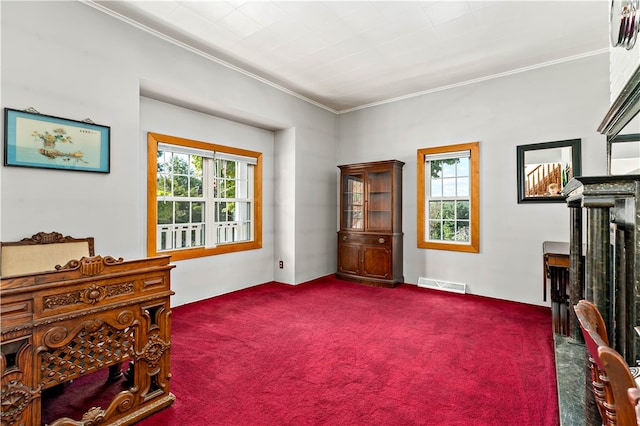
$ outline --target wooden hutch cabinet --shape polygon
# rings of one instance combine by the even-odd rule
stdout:
[[[335,275],[339,278],[380,287],[394,287],[404,282],[402,263],[402,168],[405,163],[395,160],[338,166],[341,170],[340,230],[338,234],[338,271]]]

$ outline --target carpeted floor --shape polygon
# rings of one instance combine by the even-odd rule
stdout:
[[[172,380],[171,389],[178,399],[171,407],[141,422],[142,426],[267,425],[503,425],[554,426],[559,424],[550,309],[468,295],[461,295],[402,285],[394,289],[375,288],[338,280],[331,276],[296,286],[270,283],[176,308],[173,312]],[[65,392],[70,397],[71,385]]]

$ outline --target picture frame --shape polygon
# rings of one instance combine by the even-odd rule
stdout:
[[[562,194],[562,190],[571,178],[581,175],[581,139],[565,140],[517,146],[517,185],[518,203],[564,203],[566,196]]]
[[[106,173],[110,173],[110,127],[96,124],[88,121],[79,121],[27,111],[5,108],[4,157],[4,166],[11,166],[65,170]]]

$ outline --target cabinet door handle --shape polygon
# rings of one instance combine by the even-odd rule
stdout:
[[[344,241],[347,241],[348,237],[346,235],[342,237],[343,242]]]
[[[383,243],[385,243],[385,239],[384,238],[380,238],[379,237],[378,242],[382,244]]]

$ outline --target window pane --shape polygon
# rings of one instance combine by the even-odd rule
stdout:
[[[443,161],[442,174],[443,177],[454,177],[456,172],[456,165],[457,159],[452,159],[450,160],[445,160]]]
[[[250,204],[249,202],[237,202],[236,205],[235,219],[238,221],[245,221],[250,220],[251,217]]]
[[[200,156],[191,155],[191,162],[190,175],[198,177],[202,177],[203,158]]]
[[[457,211],[456,214],[457,219],[469,219],[469,201],[457,201],[456,206]]]
[[[175,223],[190,223],[190,202],[175,202]]]
[[[227,208],[227,220],[230,221],[234,221],[235,219],[236,202],[227,202],[226,205],[227,205],[226,210]]]
[[[176,175],[178,176],[174,176],[173,182],[173,186],[174,190],[173,195],[177,197],[184,197],[188,196],[188,176]]]
[[[194,223],[204,222],[205,203],[203,202],[192,202],[191,205],[191,222]]]
[[[189,196],[194,197],[202,197],[203,195],[202,177],[192,177],[188,179],[190,184],[188,189],[190,189]]]
[[[469,169],[470,159],[468,158],[459,158],[458,161],[459,159],[457,166],[457,176],[464,176],[468,177],[469,175]]]
[[[454,197],[456,194],[456,179],[454,178],[445,178],[447,179],[443,179],[443,196],[446,197]]]
[[[431,179],[430,181],[431,197],[441,197],[442,195],[442,180],[440,179]]]
[[[220,179],[219,181],[219,185],[218,198],[229,198],[229,195],[230,181],[226,179]]]
[[[453,221],[444,221],[442,225],[443,227],[443,233],[442,240],[445,241],[453,241],[455,238],[455,222]]]
[[[469,195],[469,178],[467,177],[457,178],[457,194],[455,194],[459,197],[468,197]]]
[[[157,216],[158,224],[173,224],[173,202],[158,201],[157,206]]]
[[[246,241],[248,241],[252,239],[252,226],[251,222],[248,222],[244,224],[243,228],[243,232],[241,235],[241,240]]]
[[[430,220],[429,223],[429,239],[434,240],[441,240],[441,222],[437,220]]]
[[[206,226],[203,225],[195,227],[191,230],[191,247],[203,246],[204,245],[205,237],[205,227]]]
[[[172,160],[173,168],[172,173],[177,174],[188,174],[189,166],[189,156],[184,154],[179,154],[173,153],[173,162]]]
[[[236,188],[235,190],[236,194],[236,198],[241,198],[245,199],[248,198],[248,185],[247,181],[243,180],[240,180],[236,181]]]
[[[442,177],[442,172],[441,174],[443,164],[443,160],[435,160],[430,162],[430,177],[433,179],[438,179]]]
[[[440,201],[429,201],[429,218],[432,219],[440,219],[441,217],[441,210],[442,202]]]
[[[217,202],[216,218],[216,222],[223,222],[232,221],[233,215],[233,207],[231,206],[236,203],[226,202]]]
[[[228,180],[226,183],[226,190],[224,196],[226,198],[236,198],[236,181],[234,180]]]
[[[216,176],[231,179],[235,178],[235,167],[236,165],[234,161],[224,160],[216,160],[217,169]]]
[[[451,220],[455,219],[455,201],[445,201],[443,202],[442,215],[443,219],[447,220],[447,219]]]
[[[470,232],[469,221],[457,221],[456,224],[456,229],[457,227],[455,239],[457,241],[466,242],[470,241]]]
[[[160,151],[158,151],[157,162],[157,173],[170,172],[171,153],[164,152]]]
[[[172,196],[172,180],[166,175],[159,175],[157,181],[157,196],[161,197],[164,196]]]

